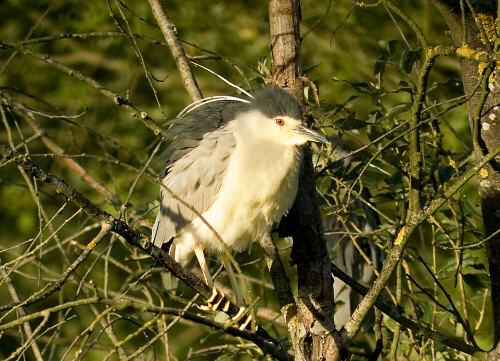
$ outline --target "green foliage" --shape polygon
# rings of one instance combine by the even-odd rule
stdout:
[[[421,46],[408,26],[397,18],[395,23],[383,7],[351,9],[353,3],[302,1],[303,63],[306,75],[319,88],[319,106],[314,100],[312,87],[306,89],[308,108],[316,123],[333,141],[329,149],[318,150],[315,159],[318,169],[318,190],[327,200],[320,210],[325,219],[335,217],[343,226],[342,243],[363,237],[385,254],[405,222],[409,187],[409,119],[415,95],[418,72],[422,69]],[[154,159],[161,152],[160,137],[93,87],[45,63],[7,48],[0,50],[0,95],[2,114],[0,140],[10,143],[45,169],[66,181],[104,210],[127,221],[134,228],[149,237],[158,206],[158,185],[141,175],[156,176],[161,167]],[[128,2],[24,1],[7,0],[0,13],[1,38],[18,41],[70,33],[87,35],[24,45],[95,79],[105,87],[122,96],[162,125],[191,102],[147,2]],[[476,184],[472,180],[418,229],[405,253],[402,308],[406,316],[444,333],[465,339],[459,319],[451,313],[447,295],[471,328],[480,346],[489,347],[492,341],[489,303],[484,303],[490,284],[483,245],[465,248],[483,240]],[[73,307],[50,316],[45,330],[37,336],[37,345],[48,359],[71,359],[81,350],[81,359],[117,358],[116,351],[129,355],[145,345],[139,359],[166,359],[165,352],[178,359],[230,360],[265,359],[254,345],[194,323],[161,314],[144,329],[140,328],[154,316],[137,308],[106,312],[106,305]],[[99,225],[46,186],[25,176],[17,167],[2,161],[0,167],[0,259],[21,301],[59,279],[99,232]],[[165,6],[191,59],[246,89],[259,89],[270,72],[267,6],[261,2],[207,1],[169,1]],[[469,127],[457,59],[440,59],[432,70],[420,128],[422,136],[422,205],[427,206],[473,165]],[[107,236],[57,292],[26,309],[30,313],[97,294],[106,298],[123,298],[160,306],[184,308],[195,293],[181,284],[179,294],[168,293],[162,288],[161,270],[148,258],[116,236]],[[259,322],[287,347],[291,347],[286,328],[278,317],[278,306],[261,250],[256,245],[251,253],[236,256],[263,311]],[[398,351],[402,356],[458,360],[466,356],[402,329]],[[400,5],[419,23],[434,45],[450,43],[438,14],[426,2],[416,1]],[[111,200],[81,179],[53,149],[48,149],[40,129],[64,150],[65,157],[75,161],[120,200]],[[234,89],[203,69],[192,67],[204,96],[236,93]],[[17,329],[9,329],[0,340],[0,357],[7,357],[24,343]],[[354,357],[366,360],[364,352],[374,341],[371,317],[364,332],[352,345],[353,350],[364,350]],[[397,330],[394,320],[383,318],[384,357]],[[13,295],[4,273],[0,277],[0,305],[13,303]],[[290,244],[284,239],[278,245],[295,292],[294,270],[288,264]],[[361,227],[373,216],[374,208],[380,223],[374,230]],[[1,313],[0,325],[15,320],[19,316],[13,311]],[[129,26],[137,41],[140,58],[125,35]],[[38,130],[29,125],[30,116],[40,125]],[[26,349],[27,360],[33,358],[32,350]],[[336,305],[339,312],[345,306],[341,300]],[[30,324],[33,330],[40,324],[38,319]],[[206,315],[192,306],[190,312]],[[386,302],[396,307],[389,295]],[[373,207],[366,206],[365,197]]]

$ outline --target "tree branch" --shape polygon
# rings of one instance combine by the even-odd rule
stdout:
[[[294,297],[290,287],[289,281],[284,268],[277,248],[269,233],[260,239],[260,244],[264,252],[266,261],[272,280],[276,295],[286,323],[288,324],[291,318],[296,315],[296,306]]]
[[[303,147],[303,157],[299,177],[299,190],[294,204],[282,228],[289,227],[287,235],[293,236],[292,261],[297,267],[298,293],[296,326],[290,333],[296,354],[297,360],[313,360],[323,358],[330,360],[340,360],[347,357],[348,351],[342,346],[340,336],[335,329],[334,318],[335,303],[334,302],[333,279],[329,270],[329,258],[323,234],[322,222],[316,197],[315,175],[310,147]],[[296,0],[269,0],[269,11],[272,60],[272,77],[268,81],[286,89],[304,105],[302,75],[300,32],[300,2]],[[304,120],[306,115],[304,106]]]
[[[126,109],[135,117],[139,119],[150,129],[156,134],[160,134],[165,137],[167,132],[158,125],[154,121],[147,113],[135,107],[130,101],[111,91],[98,82],[94,79],[57,61],[46,54],[39,53],[17,42],[1,39],[0,40],[0,45],[14,48],[23,54],[29,56],[46,63],[72,77],[73,77],[90,85],[118,105]]]
[[[189,61],[178,38],[176,28],[169,18],[165,9],[160,0],[148,0],[154,15],[169,46],[180,73],[186,89],[194,102],[203,98],[203,96],[200,90],[189,65]]]
[[[0,141],[0,155],[10,161],[23,168],[27,174],[47,184],[57,192],[63,195],[104,227],[111,226],[110,230],[122,237],[130,244],[140,249],[152,257],[181,280],[200,294],[206,299],[210,298],[212,291],[202,280],[176,262],[168,253],[151,243],[148,238],[132,229],[123,221],[115,218],[108,213],[99,208],[78,192],[62,180],[55,176],[43,170],[28,157],[25,155],[19,154],[2,141]],[[270,336],[260,325],[258,329],[254,334],[266,342],[273,345],[273,357],[277,357],[281,360],[292,360],[280,343]],[[231,303],[227,313],[228,315],[233,316],[238,313],[239,307]]]
[[[433,330],[429,329],[414,321],[406,317],[398,310],[389,306],[383,299],[377,299],[374,304],[381,311],[404,327],[417,332],[423,336],[443,344],[454,349],[473,356],[482,360],[487,360],[487,353],[473,346],[466,344],[462,340],[446,336]],[[331,265],[334,276],[342,280],[346,284],[363,296],[367,294],[369,290],[368,288],[360,284],[332,263]]]
[[[486,165],[500,153],[500,145],[489,153],[477,164],[462,175],[458,180],[454,182],[442,196],[435,199],[427,207],[408,222],[400,232],[392,248],[384,262],[382,271],[375,281],[373,285],[358,306],[343,330],[343,336],[346,340],[350,340],[356,333],[369,309],[374,305],[376,300],[380,294],[401,257],[405,247],[410,237],[419,225],[423,222],[436,211]]]
[[[261,337],[258,333],[251,332],[232,327],[227,328],[225,324],[180,309],[150,305],[129,300],[119,300],[103,298],[96,295],[88,298],[65,303],[22,317],[20,317],[13,321],[0,325],[0,332],[40,318],[47,320],[50,314],[80,306],[85,306],[95,304],[101,304],[106,305],[118,311],[132,308],[142,312],[149,312],[157,314],[164,314],[176,316],[204,325],[223,331],[233,336],[242,338],[254,343],[266,353],[278,360],[283,360],[290,361],[293,359],[281,349],[277,349],[275,344],[266,339]]]

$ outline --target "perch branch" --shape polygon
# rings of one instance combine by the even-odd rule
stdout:
[[[45,183],[80,208],[92,218],[98,222],[104,227],[111,225],[111,231],[119,235],[130,244],[140,249],[148,254],[176,276],[200,294],[206,299],[210,298],[212,293],[212,289],[190,271],[184,268],[178,263],[165,251],[151,243],[148,238],[132,229],[124,221],[115,218],[95,205],[80,193],[59,178],[49,173],[42,169],[29,158],[25,155],[19,154],[2,141],[0,141],[0,155],[10,161],[23,168],[27,174]],[[264,342],[272,346],[271,355],[281,360],[292,360],[287,352],[283,349],[282,345],[268,334],[263,328],[259,327],[257,331],[253,334]],[[231,316],[236,315],[240,308],[231,303],[227,313]],[[267,352],[267,348],[262,350]]]

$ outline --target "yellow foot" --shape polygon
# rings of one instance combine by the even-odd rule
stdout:
[[[251,316],[250,314],[246,316],[246,320],[242,323],[240,325],[238,328],[242,331],[246,329],[248,325],[249,330],[251,329],[251,325],[250,324],[252,318],[252,314]],[[256,330],[254,331],[257,331],[257,327]]]
[[[231,304],[230,300],[226,298],[226,295],[222,292],[218,291],[214,285],[210,298],[206,300],[206,305],[199,306],[200,309],[207,311],[220,311],[227,312]],[[233,325],[242,331],[246,329],[251,332],[250,322],[251,324],[252,316],[249,314],[247,314],[248,310],[246,307],[240,307],[238,313],[226,321],[226,324],[231,324],[228,326],[233,326]]]
[[[251,327],[249,326],[252,319],[252,315],[248,314],[245,314],[249,311],[244,307],[240,307],[240,308],[237,314],[235,315],[230,319],[226,321],[226,324],[230,323],[232,324],[239,325],[238,329],[242,331],[246,329],[251,332]]]
[[[210,298],[206,301],[207,305],[202,305],[198,307],[201,309],[207,311],[214,311],[218,310],[221,303],[226,297],[224,293],[217,290],[215,286],[214,286],[212,290],[212,293]],[[229,307],[229,302],[228,300],[224,306],[223,311],[227,311]]]

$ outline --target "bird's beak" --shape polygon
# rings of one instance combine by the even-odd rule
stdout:
[[[298,125],[293,128],[293,132],[308,141],[317,142],[327,145],[329,144],[329,142],[326,138],[315,131],[312,130],[302,125]]]

